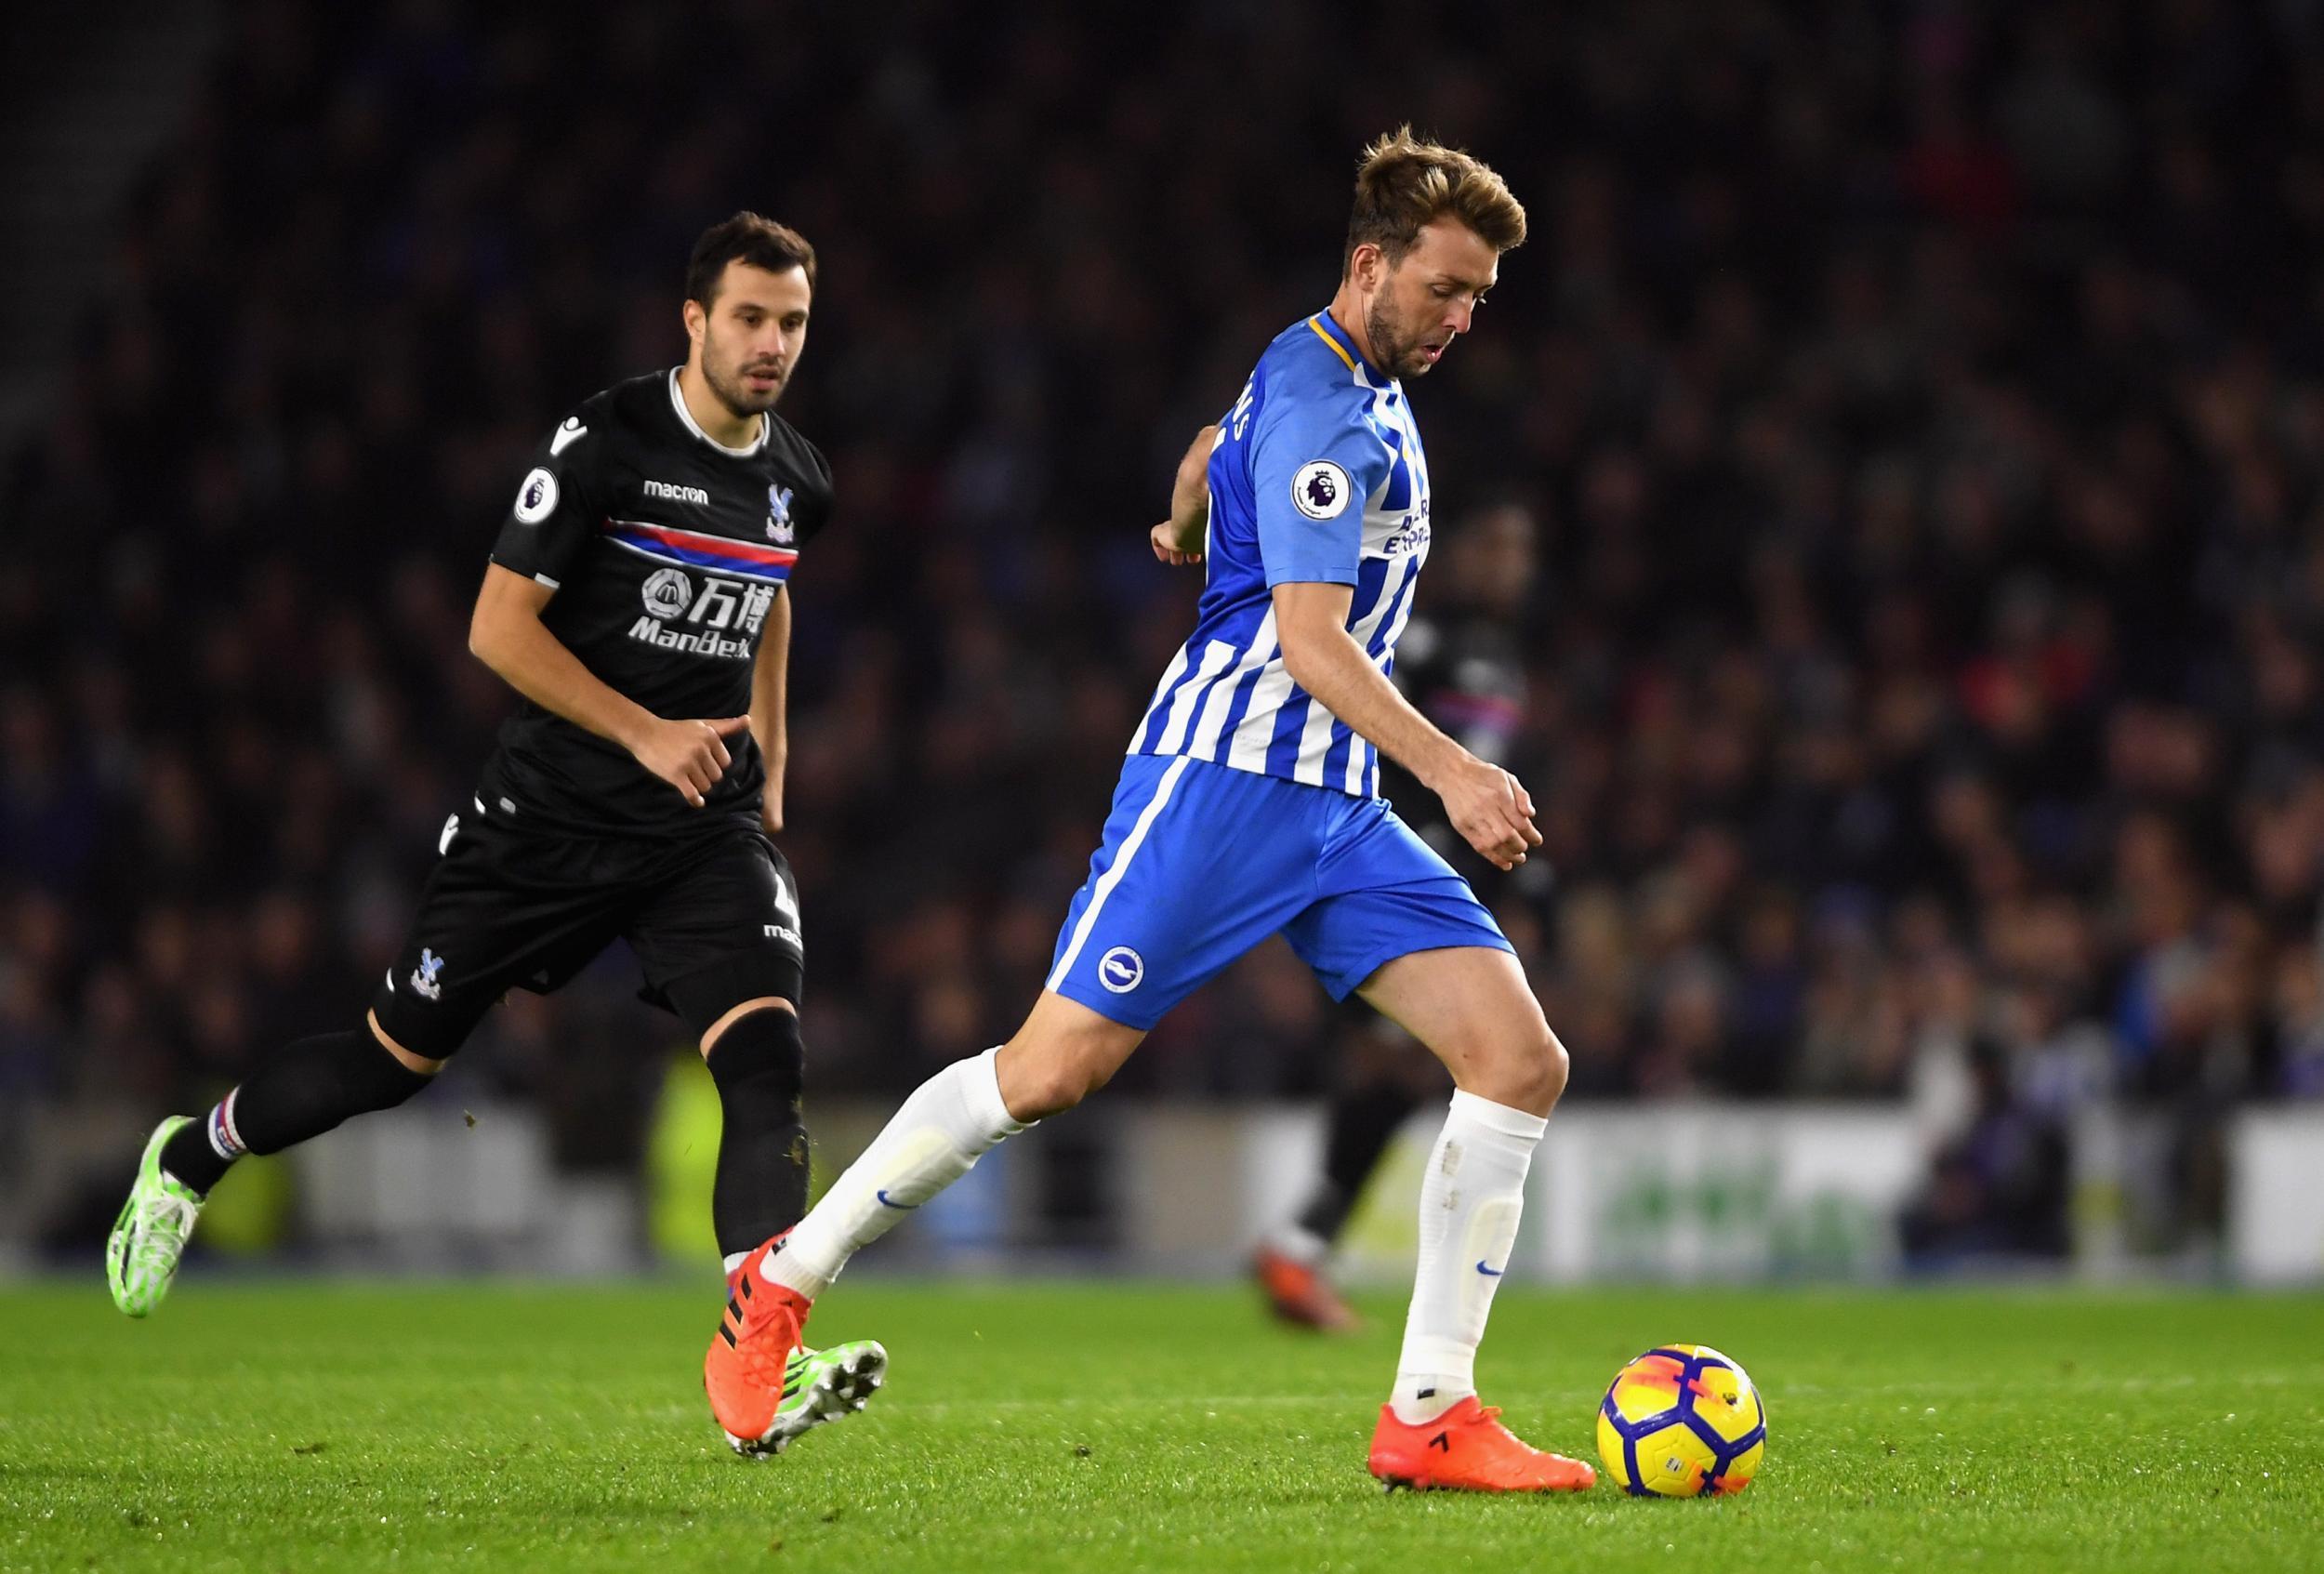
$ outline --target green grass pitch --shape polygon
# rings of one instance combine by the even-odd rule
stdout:
[[[719,1310],[715,1288],[247,1284],[192,1278],[146,1324],[121,1319],[91,1277],[0,1291],[0,1570],[460,1569],[1133,1570],[1766,1569],[2192,1570],[2324,1567],[2324,1303],[2315,1298],[2057,1292],[1503,1292],[1479,1368],[1487,1397],[1537,1443],[1591,1458],[1594,1402],[1620,1361],[1659,1340],[1710,1342],[1745,1363],[1768,1395],[1771,1449],[1758,1482],[1734,1501],[1633,1501],[1604,1486],[1577,1498],[1510,1500],[1381,1492],[1362,1466],[1372,1416],[1393,1365],[1400,1305],[1373,1297],[1367,1334],[1328,1342],[1273,1328],[1239,1290],[1122,1282],[995,1287],[852,1278],[817,1315],[818,1337],[881,1336],[895,1358],[890,1386],[868,1411],[759,1465],[733,1459],[706,1417],[698,1363]]]

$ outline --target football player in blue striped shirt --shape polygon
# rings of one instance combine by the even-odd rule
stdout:
[[[1336,998],[1356,993],[1437,1053],[1457,1085],[1423,1186],[1418,1275],[1397,1374],[1377,1424],[1368,1467],[1388,1484],[1540,1492],[1588,1487],[1590,1467],[1524,1445],[1476,1397],[1472,1372],[1496,1285],[1511,1260],[1531,1156],[1565,1080],[1566,1061],[1496,921],[1461,879],[1377,796],[1383,752],[1442,797],[1450,825],[1499,867],[1514,867],[1539,840],[1526,790],[1506,771],[1472,754],[1406,703],[1387,676],[1432,537],[1430,470],[1402,381],[1434,368],[1496,284],[1499,256],[1524,239],[1525,212],[1490,167],[1400,129],[1365,151],[1335,298],[1274,338],[1221,423],[1199,436],[1174,486],[1172,517],[1152,533],[1158,558],[1208,564],[1196,628],[1166,670],[1133,739],[1101,847],[1065,919],[1045,990],[1014,1038],[931,1078],[779,1248],[760,1251],[744,1272],[763,1298],[804,1311],[849,1258],[1026,1124],[1071,1107],[1108,1079],[1169,1009],[1268,935],[1281,932]]]

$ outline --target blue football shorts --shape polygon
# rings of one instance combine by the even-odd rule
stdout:
[[[1388,960],[1418,951],[1471,946],[1512,950],[1495,919],[1460,876],[1396,816],[1388,803],[1181,756],[1129,756],[1100,846],[1060,933],[1046,986],[1124,1025],[1148,1029],[1182,1000],[1269,935],[1279,931],[1335,999],[1343,999]]]

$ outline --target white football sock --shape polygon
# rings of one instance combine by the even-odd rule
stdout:
[[[1430,1156],[1420,1196],[1416,1281],[1391,1402],[1398,1420],[1421,1425],[1474,1392],[1473,1367],[1494,1294],[1516,1237],[1530,1160],[1546,1127],[1545,1118],[1456,1090],[1445,1126]]]
[[[914,1210],[967,1172],[983,1154],[1025,1126],[1010,1117],[998,1089],[996,1049],[944,1067],[916,1090],[870,1145],[761,1266],[767,1279],[812,1299],[823,1292],[856,1250],[883,1235]]]

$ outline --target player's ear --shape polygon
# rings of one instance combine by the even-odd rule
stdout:
[[[696,348],[703,344],[706,329],[707,311],[701,302],[689,298],[682,303],[681,315],[690,340]]]

